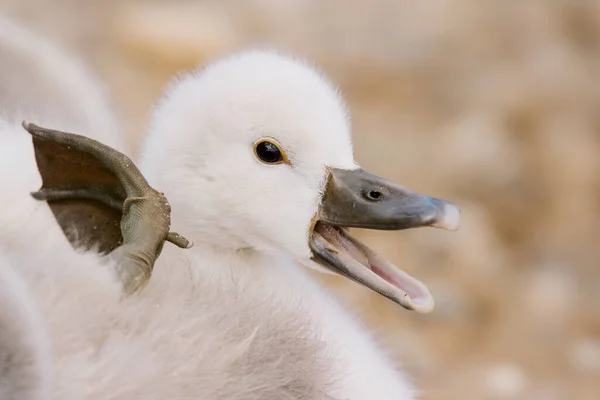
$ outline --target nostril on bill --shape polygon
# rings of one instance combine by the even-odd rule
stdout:
[[[363,195],[363,196],[366,200],[375,202],[383,199],[384,195],[381,191],[377,190],[366,190]]]

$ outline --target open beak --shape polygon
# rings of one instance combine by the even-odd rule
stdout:
[[[360,169],[348,170],[329,168],[329,175],[321,205],[309,241],[314,261],[375,291],[407,309],[423,313],[431,311],[434,305],[433,298],[424,284],[406,273],[351,236],[345,228],[351,227],[384,230],[398,230],[429,226],[452,230],[459,229],[460,211],[458,207],[450,202],[421,195],[394,183]]]

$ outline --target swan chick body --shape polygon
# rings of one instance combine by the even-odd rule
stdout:
[[[325,166],[349,170],[359,168],[354,159],[347,111],[339,94],[319,73],[305,64],[269,51],[252,51],[232,56],[177,80],[171,88],[156,112],[152,127],[142,149],[141,168],[151,184],[164,190],[172,205],[172,226],[188,235],[196,246],[185,254],[167,253],[157,264],[169,262],[175,257],[185,257],[197,268],[192,270],[201,280],[216,281],[225,286],[233,282],[267,293],[275,299],[272,306],[290,313],[298,312],[297,303],[303,306],[298,318],[308,318],[326,347],[319,357],[327,360],[329,372],[336,382],[328,394],[339,399],[413,399],[413,390],[406,378],[358,321],[304,271],[297,261],[309,262],[310,253],[308,236],[323,193],[326,176]],[[265,138],[272,140],[284,151],[289,164],[266,165],[258,160],[252,150],[254,144]]]
[[[52,382],[49,399],[175,399],[202,398],[236,400],[264,399],[303,400],[330,399],[413,399],[415,390],[368,331],[344,308],[302,269],[304,264],[323,269],[323,261],[316,265],[314,239],[327,236],[315,219],[327,216],[322,205],[335,203],[334,183],[344,182],[342,170],[377,184],[393,202],[396,191],[424,207],[417,214],[448,207],[434,199],[419,197],[360,172],[353,155],[348,116],[340,95],[321,75],[304,63],[267,51],[252,51],[228,57],[176,80],[158,107],[142,150],[141,169],[152,186],[164,192],[172,206],[172,227],[194,241],[194,247],[184,252],[166,246],[147,287],[141,293],[124,299],[113,274],[114,260],[89,252],[73,251],[64,237],[35,223],[7,239],[26,243],[26,235],[37,234],[35,252],[15,251],[15,245],[1,248],[18,274],[27,283],[31,299],[43,317],[52,345]],[[403,303],[372,270],[364,283],[408,308],[430,308],[429,302]],[[455,225],[443,215],[428,214],[427,221],[416,218],[411,225]],[[406,276],[401,283],[410,283],[406,296],[427,299],[428,292]],[[0,224],[15,218],[7,209],[0,210]],[[35,201],[25,196],[40,183],[23,191],[23,207]],[[25,184],[3,175],[7,184],[19,189]],[[371,201],[376,212],[389,198]],[[372,254],[353,244],[352,251],[362,251],[368,259]],[[33,159],[31,147],[21,146],[22,151]],[[334,257],[328,265],[345,265]],[[353,241],[340,235],[339,240],[348,245]],[[355,265],[346,274],[361,272]],[[49,212],[44,202],[35,205]],[[345,213],[357,221],[363,217]],[[272,158],[278,151],[286,157]]]

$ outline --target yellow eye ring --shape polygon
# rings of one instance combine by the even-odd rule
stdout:
[[[282,163],[290,165],[289,160],[283,150],[275,141],[267,139],[259,139],[254,145],[254,152],[258,160],[266,164],[273,165],[282,164]]]

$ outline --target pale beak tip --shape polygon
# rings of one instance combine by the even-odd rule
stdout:
[[[434,309],[435,303],[433,297],[429,294],[426,296],[424,296],[413,299],[411,299],[411,309],[416,312],[424,314],[429,313]]]
[[[456,205],[452,203],[448,202],[444,202],[443,206],[440,211],[440,219],[432,226],[450,231],[457,231],[460,225],[461,213],[460,208]]]

